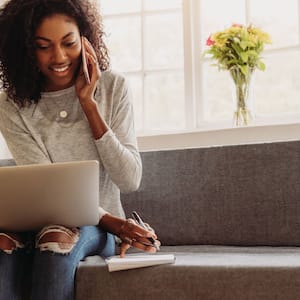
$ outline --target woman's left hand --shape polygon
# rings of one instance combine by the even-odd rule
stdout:
[[[83,41],[84,45],[86,58],[90,79],[90,83],[87,82],[84,75],[82,64],[81,64],[78,76],[75,83],[76,92],[80,102],[82,106],[83,105],[90,101],[93,101],[97,83],[99,79],[101,74],[97,58],[96,53],[91,44],[84,36]]]

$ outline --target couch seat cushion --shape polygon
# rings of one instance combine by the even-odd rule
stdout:
[[[89,257],[81,263],[77,271],[76,280],[77,300],[113,299],[187,299],[223,300],[244,299],[281,299],[288,300],[300,299],[300,248],[294,247],[242,247],[208,246],[171,246],[162,248],[161,252],[167,252],[176,254],[176,260],[175,264],[157,266],[109,273],[103,259],[98,256]]]

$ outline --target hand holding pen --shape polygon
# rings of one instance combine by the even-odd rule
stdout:
[[[141,218],[137,213],[136,211],[133,211],[132,214],[133,219],[142,227],[147,230],[152,230],[153,232],[153,230],[148,224],[146,225]],[[158,250],[159,250],[159,246],[155,239],[153,237],[149,237],[148,239],[153,247],[154,247]]]
[[[120,256],[123,257],[125,256],[125,253],[131,246],[147,252],[154,253],[159,249],[160,243],[157,239],[157,237],[152,228],[143,222],[136,212],[132,212],[133,219],[130,218],[125,221],[117,235],[119,236],[122,241],[120,248]]]

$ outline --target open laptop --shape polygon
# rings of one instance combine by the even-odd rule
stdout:
[[[64,162],[63,163],[41,164],[17,166],[0,167],[0,230],[13,231],[17,232],[33,230],[37,230],[47,225],[56,224],[72,227],[77,227],[87,225],[96,225],[99,221],[98,204],[99,206],[99,163],[95,160],[88,161]]]

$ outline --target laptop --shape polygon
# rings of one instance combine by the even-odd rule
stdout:
[[[46,164],[40,164],[16,166],[0,167],[0,230],[17,232],[38,230],[47,225],[56,224],[71,227],[78,227],[88,225],[97,225],[99,221],[98,205],[99,207],[99,163],[95,160]]]

